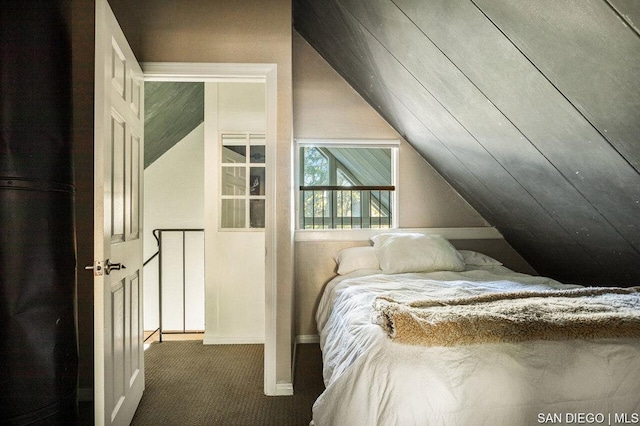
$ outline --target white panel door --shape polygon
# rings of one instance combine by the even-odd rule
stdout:
[[[143,156],[143,74],[106,0],[96,0],[96,69],[95,92],[95,131],[94,276],[95,425],[129,425],[144,391],[144,376],[142,302],[142,221],[141,217]]]

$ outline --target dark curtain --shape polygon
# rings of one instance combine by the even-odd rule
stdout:
[[[71,49],[63,2],[52,0],[5,0],[0,3],[0,122],[1,126],[0,143],[0,424],[28,424],[39,420],[71,415],[76,399],[77,377],[77,350],[74,308],[75,275],[74,202],[71,131],[72,127]]]

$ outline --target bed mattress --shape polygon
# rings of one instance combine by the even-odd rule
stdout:
[[[467,267],[461,272],[447,271],[385,275],[376,270],[360,270],[337,277],[327,284],[316,315],[323,358],[323,373],[326,389],[313,406],[314,425],[522,425],[548,423],[567,424],[589,417],[593,424],[608,424],[637,418],[640,411],[640,339],[608,339],[547,341],[537,340],[515,343],[499,343],[464,345],[450,347],[409,345],[394,342],[370,318],[373,300],[380,295],[396,299],[425,296],[441,298],[468,296],[490,292],[525,291],[578,288],[546,278],[516,273],[502,266]]]

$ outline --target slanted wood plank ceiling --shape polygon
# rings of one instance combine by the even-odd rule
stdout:
[[[145,82],[145,134],[144,167],[146,168],[186,136],[204,121],[204,83],[196,82]]]
[[[640,6],[628,0],[583,0],[579,2],[545,0],[294,0],[294,25],[296,30],[503,235],[508,241],[539,273],[569,282],[600,285],[640,285],[640,40],[638,29]]]

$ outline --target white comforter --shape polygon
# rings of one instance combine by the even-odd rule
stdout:
[[[383,294],[399,299],[406,295],[425,292],[438,297],[469,295],[490,291],[561,288],[575,287],[544,278],[518,274],[503,267],[493,266],[470,269],[463,272],[442,272],[419,274],[384,275],[362,270],[338,277],[327,285],[316,315],[323,355],[325,391],[313,405],[313,422],[316,426],[335,425],[453,425],[492,425],[574,424],[584,418],[583,424],[615,424],[625,420],[640,422],[640,339],[610,340],[533,341],[516,344],[483,344],[454,347],[426,347],[405,345],[393,342],[369,318],[373,298]]]

